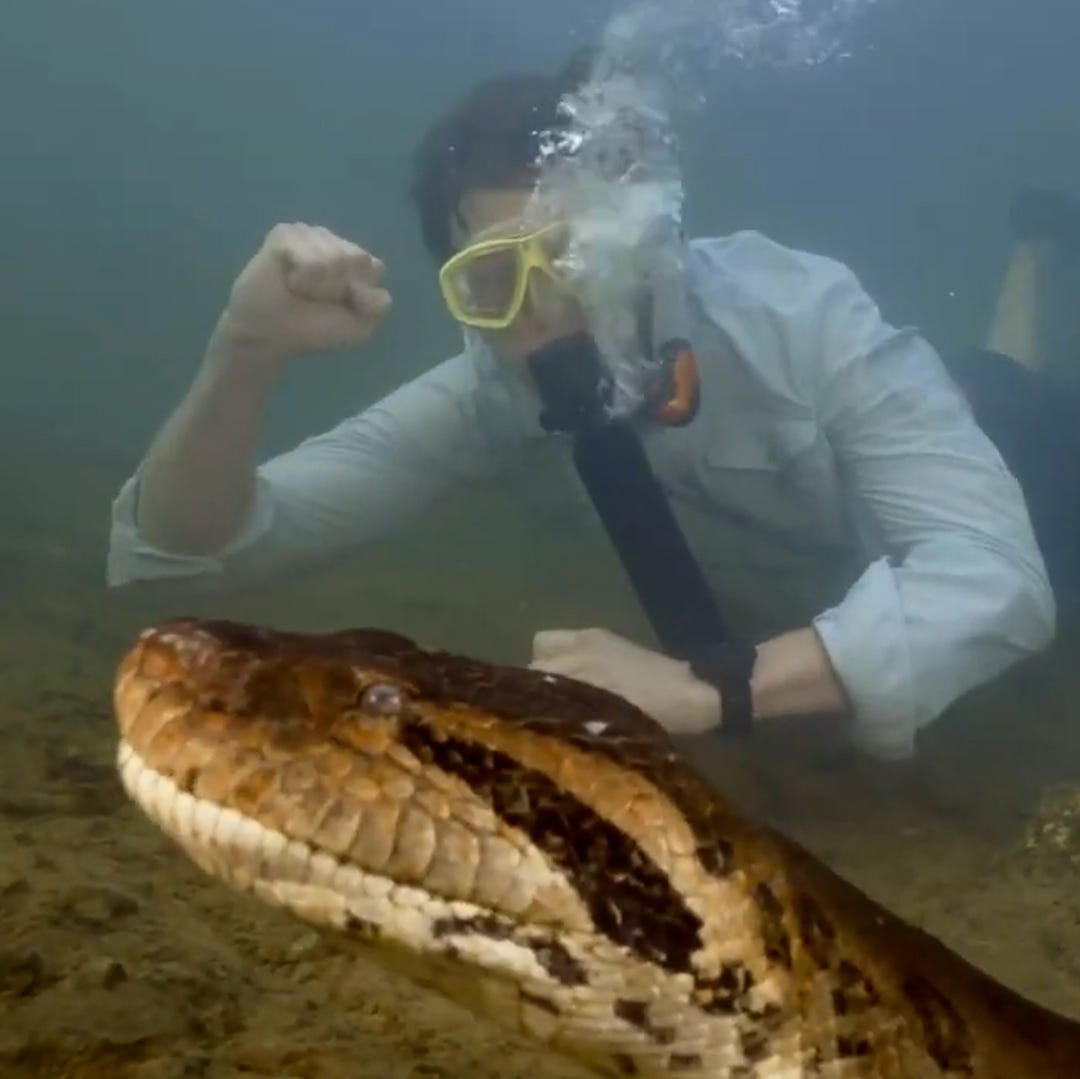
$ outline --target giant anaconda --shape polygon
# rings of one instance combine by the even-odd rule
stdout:
[[[874,902],[788,839],[739,815],[680,759],[663,731],[623,700],[573,681],[422,649],[403,637],[372,629],[306,636],[233,623],[178,620],[145,631],[121,662],[115,687],[122,782],[141,808],[208,873],[319,925],[352,937],[381,961],[536,1039],[543,1051],[576,1057],[604,1075],[706,1079],[1076,1079],[1080,1074],[1080,1024],[1023,999]]]

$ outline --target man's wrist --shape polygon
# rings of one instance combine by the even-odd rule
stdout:
[[[266,338],[247,329],[226,310],[215,327],[207,349],[206,364],[217,378],[231,381],[240,380],[265,388],[275,381],[288,359],[288,354]]]
[[[744,737],[752,731],[755,714],[752,684],[752,678],[757,656],[757,648],[748,642],[736,640],[720,642],[701,651],[691,659],[691,668],[698,679],[713,689],[721,734]]]

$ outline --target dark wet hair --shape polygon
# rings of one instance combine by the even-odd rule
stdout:
[[[580,86],[587,76],[594,53],[592,47],[577,51],[558,74],[516,73],[498,75],[483,81],[429,126],[414,152],[410,195],[418,216],[424,245],[435,260],[440,263],[454,254],[450,225],[466,192],[480,188],[528,186],[533,182],[542,132],[556,131],[566,123],[557,110],[562,96]]]

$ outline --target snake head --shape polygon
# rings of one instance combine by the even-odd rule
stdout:
[[[647,878],[659,891],[664,873],[655,866],[694,852],[694,838],[655,787],[625,765],[644,752],[674,758],[663,732],[622,700],[559,677],[419,649],[410,639],[379,630],[357,629],[328,634],[291,633],[228,622],[178,619],[145,631],[121,661],[114,690],[121,778],[134,801],[204,869],[229,883],[333,926],[351,920],[394,935],[394,917],[419,908],[428,926],[479,918],[584,932],[594,924],[603,880]],[[636,826],[662,845],[650,853],[626,838]],[[644,893],[632,901],[653,904],[658,896]],[[622,918],[609,902],[603,917]],[[673,827],[663,832],[656,827],[666,815]]]
[[[727,888],[718,847],[700,842],[718,802],[677,759],[663,731],[625,701],[572,680],[419,648],[407,638],[371,628],[324,634],[290,633],[228,622],[178,619],[144,631],[119,664],[114,693],[121,779],[134,802],[208,874],[321,927],[346,933],[416,980],[534,1034],[587,1047],[591,1034],[570,1030],[590,993],[603,1000],[613,979],[637,983],[638,1000],[654,1000],[672,974],[688,974],[706,950],[702,911]]]

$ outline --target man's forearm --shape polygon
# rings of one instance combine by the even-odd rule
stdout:
[[[818,634],[811,626],[777,636],[758,646],[758,657],[752,681],[752,691],[755,715],[763,719],[802,715],[845,715],[849,708],[849,702]]]
[[[237,534],[249,509],[254,489],[254,460],[262,416],[277,367],[232,333],[230,327],[222,320],[211,338],[204,362],[188,394],[157,435],[139,470],[138,529],[150,544],[181,554],[208,554],[220,549]]]

